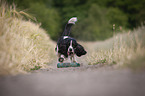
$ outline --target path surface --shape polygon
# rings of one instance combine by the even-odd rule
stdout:
[[[82,66],[79,68],[62,68],[56,69],[58,68],[50,69],[51,70],[46,69],[40,70],[30,74],[24,75],[0,77],[0,96],[145,96],[145,72],[142,72],[136,73],[129,70],[115,70],[111,68],[107,68],[103,67],[104,68],[98,68],[98,66],[91,66],[87,65],[89,66]]]

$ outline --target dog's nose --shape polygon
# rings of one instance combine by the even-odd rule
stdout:
[[[69,50],[71,53],[72,49],[72,48],[70,48]]]

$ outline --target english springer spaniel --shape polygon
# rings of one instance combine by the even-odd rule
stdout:
[[[74,17],[70,19],[66,25],[64,31],[62,35],[58,40],[57,45],[55,49],[57,53],[58,59],[59,62],[62,63],[63,63],[64,60],[68,58],[70,58],[71,62],[76,62],[75,58],[75,54],[76,55],[79,57],[86,54],[87,53],[84,49],[82,45],[81,47],[80,43],[79,45],[75,39],[69,36],[70,35],[70,31],[73,24],[74,25],[77,20],[77,17]]]

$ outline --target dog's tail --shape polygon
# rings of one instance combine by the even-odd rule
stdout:
[[[70,31],[73,24],[74,25],[77,20],[77,17],[71,17],[73,18],[69,19],[68,23],[66,25],[63,33],[62,36],[69,36],[70,35]]]

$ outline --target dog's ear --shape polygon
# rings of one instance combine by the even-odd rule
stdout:
[[[82,46],[79,44],[78,43],[75,49],[75,54],[79,57],[86,54],[87,53],[83,47],[84,46]]]

